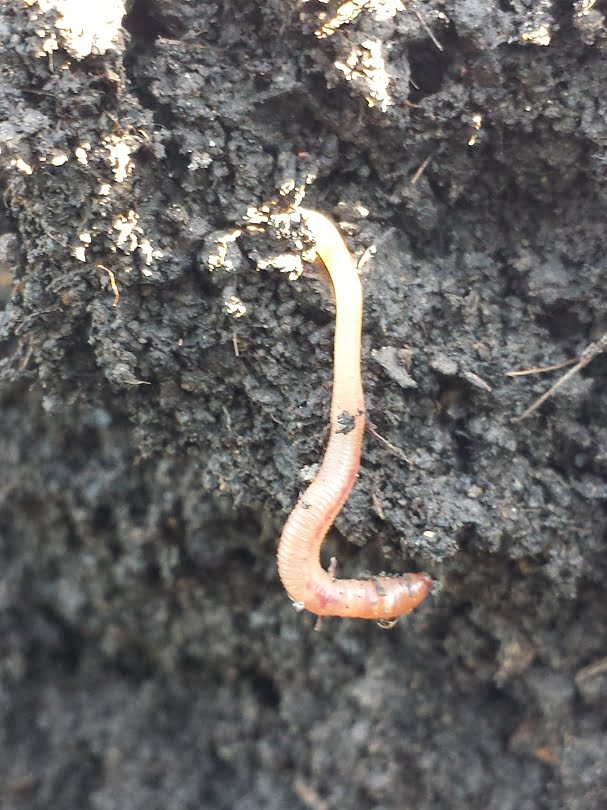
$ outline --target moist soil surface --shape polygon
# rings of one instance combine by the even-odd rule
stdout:
[[[76,23],[63,0],[5,0],[0,7],[0,521],[0,804],[8,810],[568,810],[603,810],[607,805],[607,399],[605,346],[607,259],[607,4],[602,0],[451,0],[351,2],[142,0],[98,2],[101,16]],[[317,633],[312,615],[295,611],[276,576],[275,552],[281,526],[323,454],[331,392],[334,299],[324,268],[307,264],[300,279],[291,278],[311,238],[292,212],[302,201],[337,220],[360,269],[364,290],[363,374],[369,423],[358,482],[325,546],[342,577],[426,570],[436,583],[425,603],[387,632],[371,621],[326,619]],[[568,370],[574,372],[539,408],[517,419]]]

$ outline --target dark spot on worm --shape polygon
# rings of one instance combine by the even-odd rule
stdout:
[[[385,589],[382,584],[377,577],[371,577],[371,580],[379,597],[384,597],[386,593]]]
[[[311,504],[307,501],[302,500],[301,503],[302,508],[307,510],[308,509],[311,507]]]
[[[336,434],[346,434],[354,430],[355,426],[355,416],[351,415],[347,411],[343,411],[342,413],[338,415],[337,420],[339,427],[336,431]]]

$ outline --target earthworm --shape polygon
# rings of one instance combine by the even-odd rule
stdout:
[[[299,209],[305,224],[315,240],[317,253],[330,275],[335,293],[336,311],[333,384],[330,418],[330,437],[317,474],[288,517],[281,536],[277,553],[279,576],[289,596],[298,607],[318,615],[373,619],[385,622],[407,613],[419,605],[430,590],[431,580],[427,573],[405,574],[397,577],[375,576],[368,579],[337,579],[321,567],[320,550],[326,535],[353,488],[359,469],[365,421],[365,406],[361,375],[362,291],[355,263],[336,226],[324,215],[308,209]]]

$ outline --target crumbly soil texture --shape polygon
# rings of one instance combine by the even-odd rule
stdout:
[[[76,4],[58,0],[3,0],[0,16],[0,802],[8,810],[600,810],[607,808],[607,360],[601,340],[607,329],[607,2],[603,0],[328,0],[134,0]],[[363,370],[369,422],[359,479],[325,546],[342,577],[427,570],[436,582],[423,606],[387,631],[368,621],[328,619],[316,630],[313,616],[296,611],[278,581],[274,554],[282,523],[316,468],[326,441],[331,386],[334,301],[324,268],[307,264],[301,278],[291,278],[311,239],[293,212],[301,202],[337,220],[359,265],[364,288]],[[516,419],[569,369],[569,379],[525,419]]]

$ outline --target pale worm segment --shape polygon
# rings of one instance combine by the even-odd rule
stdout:
[[[300,498],[287,520],[280,539],[277,553],[279,576],[288,594],[295,604],[317,615],[372,619],[383,622],[404,615],[419,605],[430,591],[431,579],[427,573],[405,574],[397,577],[375,576],[368,579],[336,579],[320,565],[320,550],[326,535],[353,488],[359,469],[365,421],[365,406],[361,375],[362,289],[354,261],[335,225],[321,213],[299,208],[305,224],[315,240],[317,254],[326,267],[334,286],[336,307],[333,388],[330,419],[330,435],[324,457],[315,478]]]

